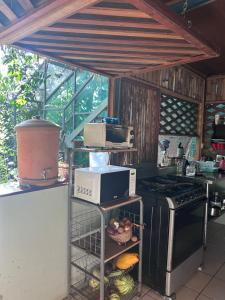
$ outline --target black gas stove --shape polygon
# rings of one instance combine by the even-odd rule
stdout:
[[[157,176],[155,177],[151,177],[138,180],[137,186],[137,190],[143,192],[151,193],[153,195],[167,199],[169,198],[171,208],[175,209],[188,204],[193,201],[197,200],[200,197],[205,194],[205,190],[203,186],[197,183],[192,179],[185,178],[178,176]]]
[[[142,195],[144,206],[144,219],[145,225],[144,236],[143,259],[143,280],[145,284],[158,291],[167,299],[173,299],[173,295],[179,286],[185,283],[188,278],[202,263],[203,251],[203,241],[205,210],[206,204],[205,189],[202,185],[191,179],[178,176],[158,176],[154,177],[144,178],[137,180],[137,194]]]

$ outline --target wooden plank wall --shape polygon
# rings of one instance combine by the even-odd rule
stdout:
[[[222,76],[212,76],[207,78],[206,101],[208,103],[225,102],[225,75],[220,75]]]
[[[197,134],[198,132],[198,139],[197,158],[200,158],[201,153],[200,152],[202,141],[204,105],[205,81],[203,78],[186,68],[182,67],[178,68],[174,68],[146,73],[141,75],[136,75],[135,77],[123,79],[121,81],[119,92],[117,87],[115,100],[114,113],[120,116],[122,123],[134,125],[135,131],[135,143],[138,150],[136,154],[121,155],[115,163],[123,163],[127,164],[132,163],[138,163],[146,161],[157,164],[158,139],[160,114],[160,96],[161,92],[174,96],[187,101],[194,102],[199,104],[199,112]]]
[[[121,95],[120,110],[119,115],[120,119],[123,124],[130,125],[134,126],[135,138],[135,147],[138,151],[134,153],[130,153],[126,155],[122,155],[117,159],[121,163],[126,164],[133,163],[150,162],[157,163],[158,140],[159,128],[160,104],[160,94],[158,90],[154,88],[150,88],[142,84],[129,79],[122,79],[121,84]]]
[[[197,102],[198,103],[202,103],[204,99],[205,84],[205,80],[204,78],[183,66],[168,68],[151,72],[135,75],[135,78],[153,84],[158,87],[164,92],[169,92],[173,94],[173,96],[178,97],[184,100]]]

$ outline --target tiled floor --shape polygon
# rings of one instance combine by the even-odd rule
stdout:
[[[225,300],[225,214],[220,217],[209,222],[208,229],[208,244],[207,249],[205,255],[205,264],[202,272],[198,271],[194,275],[186,284],[177,291],[176,300]],[[162,299],[157,293],[144,286],[141,300],[158,300]]]

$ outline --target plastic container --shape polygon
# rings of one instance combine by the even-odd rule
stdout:
[[[216,166],[216,162],[212,161],[199,161],[200,172],[217,172],[218,170],[218,168]]]
[[[89,166],[92,167],[103,167],[109,164],[109,153],[105,152],[90,152],[89,155]]]

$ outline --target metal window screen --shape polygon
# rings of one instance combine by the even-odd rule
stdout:
[[[160,123],[160,134],[180,135],[191,136],[197,136],[197,130],[198,108],[198,104],[185,101],[168,95],[162,94],[161,97]]]

